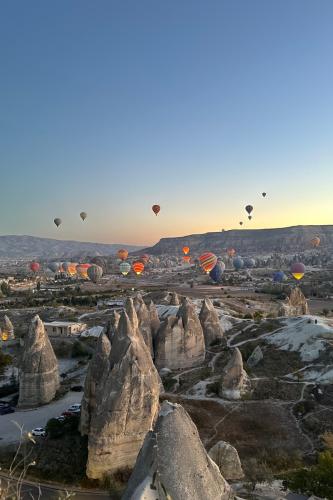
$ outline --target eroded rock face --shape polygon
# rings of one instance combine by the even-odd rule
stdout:
[[[122,500],[204,500],[225,500],[234,498],[230,487],[221,474],[218,467],[209,457],[201,441],[196,427],[187,413],[182,406],[164,401],[157,421],[153,431],[149,432],[146,437]]]
[[[92,415],[96,408],[96,395],[100,387],[103,383],[108,374],[110,365],[109,357],[110,359],[111,344],[108,336],[103,332],[98,339],[95,353],[90,362],[87,371],[84,388],[84,393],[81,404],[80,431],[82,435],[88,435],[89,433],[91,419]]]
[[[186,298],[178,312],[178,317],[172,316],[168,316],[161,326],[155,341],[155,363],[159,371],[161,368],[177,369],[181,369],[199,365],[205,360],[205,346],[202,328],[193,304]]]
[[[263,358],[263,353],[261,347],[258,345],[253,351],[247,360],[247,366],[250,368],[252,368],[258,365]]]
[[[150,317],[151,330],[153,339],[154,340],[160,327],[160,321],[157,309],[153,301],[151,299],[147,305]]]
[[[243,478],[244,474],[237,450],[230,444],[224,441],[218,441],[209,451],[209,455],[213,461],[217,464],[223,476],[226,480],[239,480]]]
[[[309,314],[309,310],[307,301],[304,295],[299,287],[296,287],[292,289],[289,297],[285,300],[287,301],[281,305],[279,312],[279,316],[286,316],[290,317],[295,316],[305,315]]]
[[[133,317],[131,322],[128,314],[124,311],[121,316],[118,327],[117,335],[114,337],[110,357],[110,369],[104,382],[98,389],[96,396],[96,408],[91,418],[88,446],[87,476],[91,478],[101,478],[105,475],[127,467],[133,467],[146,434],[152,427],[158,412],[159,403],[160,379],[151,357],[150,353],[138,329],[133,327]],[[130,306],[129,311],[134,315]]]
[[[176,306],[180,305],[180,302],[178,294],[176,292],[172,292],[170,295],[170,302],[169,300],[170,305],[174,305]]]
[[[226,398],[235,400],[240,398],[247,391],[249,387],[249,380],[247,375],[243,367],[243,362],[241,353],[239,349],[235,348],[231,357],[231,358],[226,366],[223,371],[223,374],[221,382],[220,393],[221,396]]]
[[[6,332],[8,337],[7,336],[7,340],[13,340],[15,337],[14,333],[14,329],[13,325],[11,321],[7,315],[5,315],[4,318],[4,326],[3,333]]]
[[[35,316],[32,321],[28,332],[24,340],[23,353],[19,374],[19,395],[18,406],[29,408],[38,406],[49,403],[54,397],[59,386],[59,378],[58,363],[51,344],[45,330],[44,325],[39,316]]]
[[[138,323],[138,327],[143,338],[150,352],[152,357],[154,357],[153,344],[153,339],[151,323],[151,317],[148,309],[146,305],[139,293],[133,302],[137,315]]]
[[[119,322],[120,316],[121,315],[115,310],[111,312],[110,318],[107,326],[106,333],[106,334],[112,344],[112,342],[113,338],[116,334]]]
[[[203,330],[205,341],[206,348],[210,346],[212,343],[222,339],[224,333],[221,325],[219,319],[217,312],[213,304],[210,299],[206,298],[203,301],[201,310],[199,316],[200,322]]]

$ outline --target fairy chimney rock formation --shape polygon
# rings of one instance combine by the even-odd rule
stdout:
[[[181,405],[164,401],[161,408],[158,419],[153,430],[147,434],[122,500],[142,500],[146,499],[161,500],[171,499],[176,500],[226,500],[234,498],[230,487],[223,477],[218,467],[209,457],[201,441],[196,427],[188,414]]]
[[[206,348],[208,347],[214,342],[223,339],[223,330],[221,326],[217,312],[213,304],[209,298],[205,298],[203,301],[201,310],[199,316],[200,322],[203,330],[205,341]]]
[[[153,339],[150,314],[148,309],[140,294],[138,294],[134,300],[133,303],[137,315],[138,323],[138,327],[141,334],[150,352],[152,357],[154,357],[153,346]]]
[[[234,400],[240,399],[241,396],[247,391],[249,384],[249,380],[247,375],[243,367],[243,362],[241,353],[239,349],[235,348],[231,357],[231,358],[226,366],[223,371],[220,390],[220,395],[223,397]]]
[[[45,331],[44,325],[39,316],[35,316],[32,321],[28,332],[24,341],[23,354],[20,366],[19,377],[19,396],[18,407],[30,408],[49,403],[55,396],[56,392],[59,387],[59,379],[58,362],[48,337]]]
[[[223,476],[226,480],[239,480],[244,478],[244,474],[237,450],[230,444],[224,441],[219,441],[210,449],[208,453],[210,457],[218,466]]]
[[[178,294],[176,292],[172,292],[170,295],[170,302],[169,300],[170,305],[172,305],[176,306],[180,305],[180,302]]]
[[[156,306],[152,300],[151,299],[147,305],[147,307],[149,312],[152,335],[153,339],[155,338],[160,327],[160,321],[158,313]]]
[[[100,386],[103,382],[108,373],[110,364],[109,359],[110,358],[111,344],[108,336],[103,332],[98,339],[97,343],[96,350],[89,364],[85,380],[84,391],[81,405],[80,428],[81,435],[88,435],[89,433],[91,417],[96,408],[96,395]]]
[[[286,316],[290,317],[304,315],[310,314],[309,313],[308,303],[304,295],[299,287],[296,287],[292,289],[289,297],[286,300],[281,306],[279,312],[279,316]]]
[[[91,417],[90,429],[88,441],[88,459],[86,472],[88,477],[98,479],[122,469],[133,467],[146,434],[152,427],[158,412],[159,404],[160,378],[154,365],[149,351],[138,329],[133,327],[133,323],[124,310],[119,321],[117,334],[114,338],[110,355],[110,368],[107,376],[97,391],[96,398],[96,408]]]
[[[13,340],[15,337],[14,332],[14,328],[12,323],[10,319],[6,314],[4,317],[4,321],[5,325],[3,331],[4,332],[6,332],[7,336],[7,340]]]
[[[205,360],[205,346],[202,328],[193,304],[186,298],[182,304],[178,313],[178,317],[172,316],[168,316],[164,322],[162,323],[155,342],[155,363],[159,371],[161,368],[177,369],[183,369],[199,365]]]
[[[111,312],[106,331],[106,334],[112,344],[113,339],[116,334],[119,322],[120,316],[121,315],[115,310]]]

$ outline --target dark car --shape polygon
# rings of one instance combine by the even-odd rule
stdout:
[[[0,405],[0,415],[4,415],[6,414],[13,413],[15,412],[14,408],[13,408],[9,405]]]
[[[83,391],[84,387],[82,385],[78,385],[76,386],[72,386],[70,389],[70,390],[75,392],[79,392]]]

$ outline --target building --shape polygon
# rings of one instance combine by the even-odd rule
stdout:
[[[67,336],[78,335],[82,332],[87,329],[87,325],[84,323],[64,321],[55,321],[51,322],[45,322],[44,325],[46,331],[49,336]]]

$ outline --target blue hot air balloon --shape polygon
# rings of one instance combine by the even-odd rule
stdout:
[[[222,276],[225,269],[225,265],[223,261],[218,261],[214,268],[209,272],[210,277],[214,282],[219,283],[222,281]]]
[[[277,283],[279,283],[283,282],[286,278],[286,276],[284,272],[282,271],[278,271],[274,273],[273,277],[273,281]]]
[[[233,265],[236,270],[239,270],[243,268],[244,267],[244,263],[243,259],[239,256],[237,256],[233,261]]]
[[[251,268],[255,267],[256,262],[255,261],[253,258],[247,258],[245,259],[244,260],[244,267],[247,268]]]

